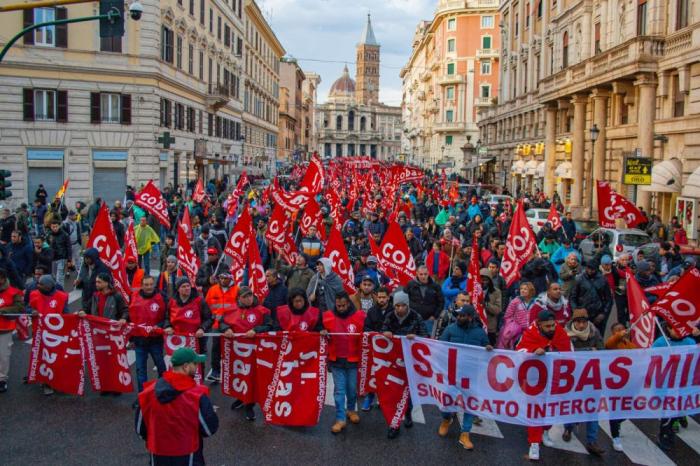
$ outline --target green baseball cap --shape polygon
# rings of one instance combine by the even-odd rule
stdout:
[[[171,364],[174,366],[181,366],[187,363],[206,363],[206,355],[201,355],[196,353],[192,348],[187,347],[183,347],[174,351],[174,352],[171,358]]]

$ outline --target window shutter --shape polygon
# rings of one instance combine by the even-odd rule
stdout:
[[[121,124],[126,125],[131,125],[131,95],[127,94],[122,94],[120,98],[121,98],[121,116],[120,120]]]
[[[34,121],[34,90],[30,88],[23,88],[23,107],[24,121]]]
[[[170,100],[166,99],[165,102],[165,126],[169,128],[171,128],[172,124],[172,105]]]
[[[24,16],[23,21],[23,29],[32,26],[34,23],[34,9],[28,9],[23,12]],[[23,39],[23,43],[26,45],[34,45],[34,32],[33,30],[24,34]]]
[[[58,90],[60,91],[56,91],[57,109],[57,114],[56,121],[59,122],[66,123],[68,120],[68,102],[67,91],[63,90],[64,91]]]
[[[90,115],[91,115],[90,119],[92,124],[97,124],[101,123],[101,118],[100,97],[100,93],[91,93],[90,99],[91,111]]]
[[[61,25],[56,25],[55,27],[56,37],[55,42],[55,46],[61,48],[67,48],[68,42],[68,28],[66,23]],[[55,16],[57,20],[64,20],[68,18],[67,11],[66,7],[57,7]]]

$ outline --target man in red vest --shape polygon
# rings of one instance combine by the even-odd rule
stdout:
[[[367,314],[361,310],[356,310],[347,292],[343,291],[336,295],[335,310],[324,312],[322,335],[336,334],[331,336],[329,348],[329,366],[334,380],[334,397],[336,409],[336,421],[331,428],[332,434],[338,434],[345,428],[348,418],[352,424],[358,424],[360,419],[356,409],[357,401],[357,365],[360,358],[360,340]]]
[[[143,391],[139,394],[136,412],[136,430],[140,437],[146,441],[146,447],[151,456],[150,464],[154,466],[177,465],[204,465],[203,446],[203,438],[212,436],[218,429],[219,421],[209,397],[209,390],[206,386],[196,384],[194,379],[198,364],[206,363],[206,355],[198,355],[190,348],[184,347],[176,350],[171,357],[172,369],[167,371],[156,381],[147,382]]]
[[[4,314],[13,314],[22,313],[24,309],[23,295],[22,291],[12,286],[9,281],[7,273],[5,269],[0,268],[0,394],[7,391],[7,383],[10,367],[11,351],[13,342],[12,338],[12,334],[16,327],[16,317],[1,317]]]

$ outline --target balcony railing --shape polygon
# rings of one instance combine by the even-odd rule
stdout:
[[[464,131],[466,126],[464,122],[441,122],[434,125],[434,130],[437,132],[449,132]]]
[[[214,83],[210,83],[208,86],[207,96],[206,97],[207,105],[212,108],[216,109],[220,108],[228,103],[231,98],[230,91],[228,87],[221,84]]]
[[[494,49],[488,48],[490,49],[477,49],[476,56],[478,58],[485,58],[498,59],[500,55],[499,56],[499,51],[498,49]]]
[[[466,79],[464,75],[456,74],[447,74],[443,75],[438,78],[438,83],[441,85],[456,84],[465,83]]]

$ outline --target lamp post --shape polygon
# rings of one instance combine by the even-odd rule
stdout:
[[[595,181],[594,178],[594,159],[595,143],[598,138],[600,131],[595,122],[590,129],[590,136],[592,143],[591,150],[590,171],[590,178],[589,195],[590,217],[593,220],[593,193]]]
[[[480,158],[480,147],[482,142],[479,138],[476,143],[475,149],[477,156],[477,163],[476,167],[477,171],[477,184],[479,181],[479,179],[481,175]]]

